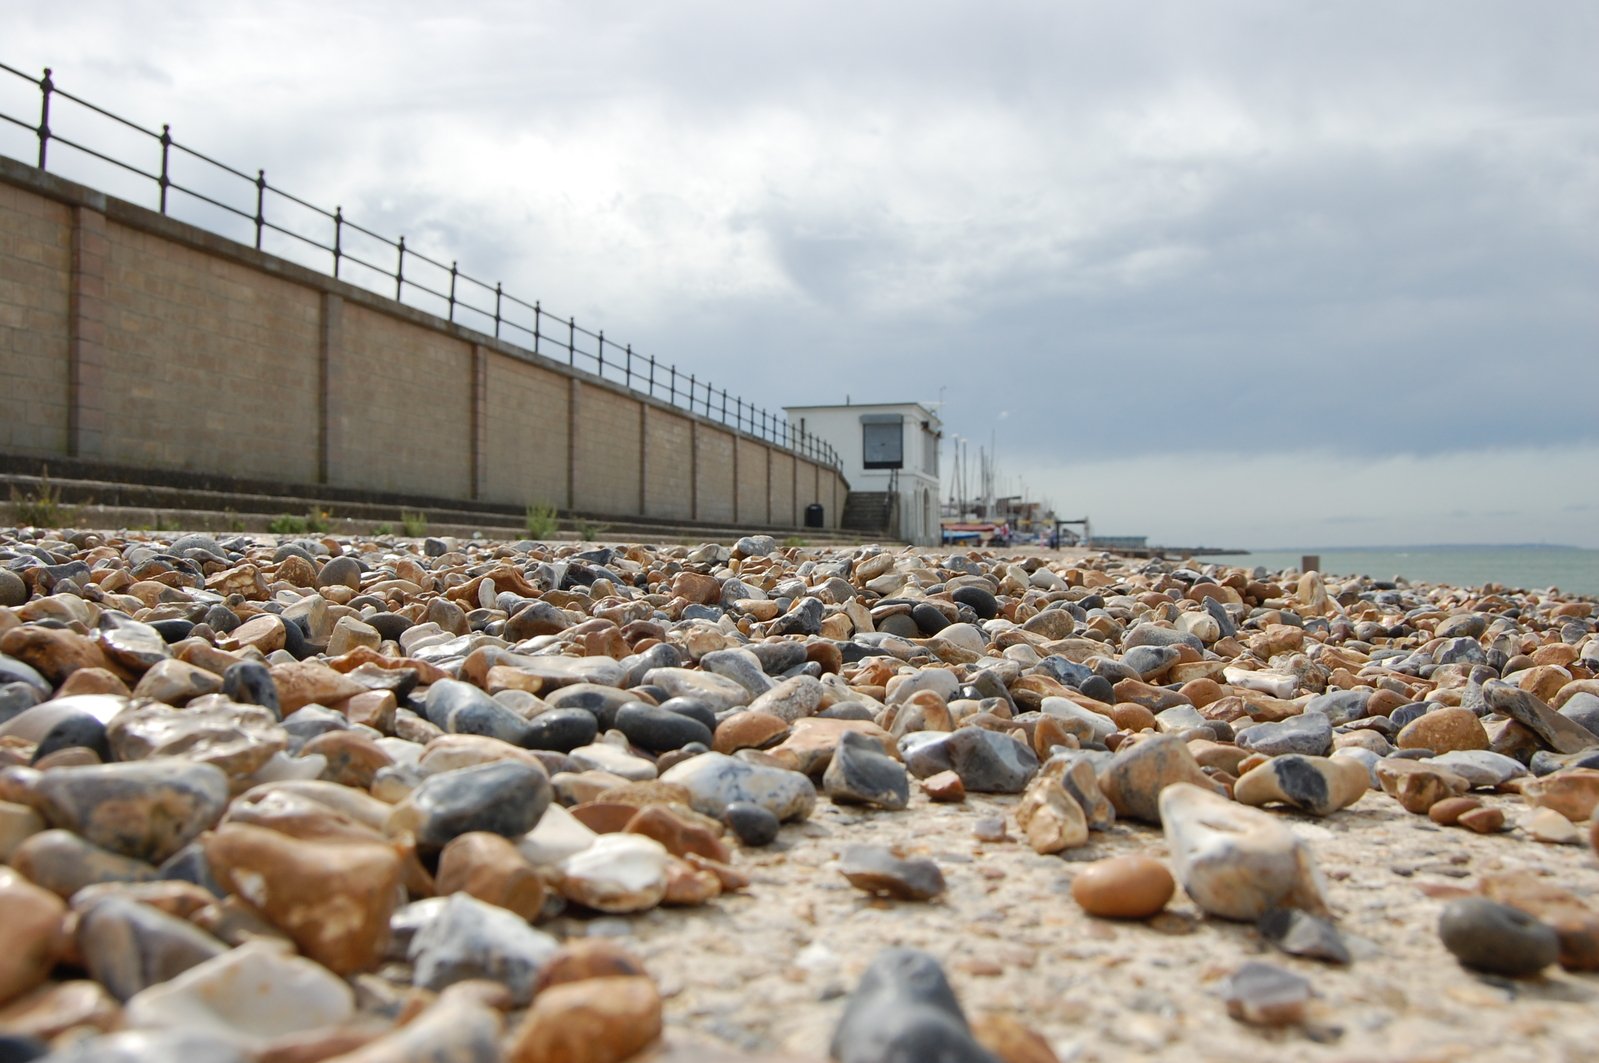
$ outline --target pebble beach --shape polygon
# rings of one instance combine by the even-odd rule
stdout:
[[[1582,594],[1436,585],[1095,554],[785,546],[764,535],[698,546],[336,536],[278,537],[9,528],[0,544],[0,1061],[707,1061],[1035,1063],[1130,1060],[1587,1060],[1599,1035],[1599,601]]]

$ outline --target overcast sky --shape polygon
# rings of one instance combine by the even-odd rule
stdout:
[[[1091,515],[1096,529],[1170,544],[1302,547],[1392,543],[1549,541],[1599,546],[1599,7],[1590,0],[1373,2],[773,2],[255,3],[8,0],[0,59],[149,126],[169,121],[178,140],[408,243],[765,405],[941,399],[946,434],[997,446],[1003,488],[1049,499],[1063,516]],[[0,108],[31,117],[38,101],[4,76]],[[31,158],[27,141],[0,131],[0,152]]]

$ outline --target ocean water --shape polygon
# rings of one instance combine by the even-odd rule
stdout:
[[[1401,577],[1410,581],[1476,587],[1491,581],[1512,589],[1541,590],[1554,586],[1565,592],[1599,596],[1599,550],[1541,545],[1467,546],[1433,546],[1364,548],[1309,548],[1291,551],[1262,551],[1241,555],[1206,556],[1195,560],[1248,567],[1263,566],[1274,573],[1285,568],[1298,569],[1303,555],[1318,554],[1324,575],[1363,576],[1385,580]]]

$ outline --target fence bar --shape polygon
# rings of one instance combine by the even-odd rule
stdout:
[[[345,218],[340,205],[331,213],[269,185],[261,168],[252,176],[174,140],[170,124],[161,124],[159,134],[58,88],[48,67],[37,81],[23,72],[0,63],[0,76],[16,76],[38,86],[40,97],[37,127],[14,115],[0,112],[0,118],[37,133],[39,170],[46,170],[52,140],[157,183],[159,213],[168,215],[173,190],[255,225],[254,247],[262,251],[267,229],[332,254],[331,277],[342,281],[344,264],[347,259],[383,278],[389,271],[345,249],[343,239],[346,225],[377,242],[395,247],[394,299],[404,302],[407,252],[442,271],[444,264],[409,248],[403,235],[394,242]],[[737,431],[785,445],[804,455],[839,464],[835,448],[721,388],[719,414],[716,408],[717,387],[689,373],[685,393],[687,412],[733,426]],[[58,96],[158,142],[160,157],[158,173],[152,173],[53,132],[50,123]],[[171,160],[176,150],[208,166],[255,185],[256,197],[254,214],[175,181]],[[266,194],[269,189],[295,206],[333,220],[332,246],[324,245],[284,224],[272,224],[266,218]],[[622,384],[657,400],[657,367],[665,369],[669,405],[677,407],[679,397],[678,368],[647,356],[647,370],[636,370],[631,343],[623,345]],[[461,296],[461,281],[489,290],[489,285],[462,272],[456,259],[448,267],[450,281],[446,293],[412,280],[413,297],[434,296],[447,301],[447,319],[454,324],[458,307],[486,316],[488,312]],[[524,333],[530,330],[507,317],[505,300],[533,311],[531,352],[542,358],[543,312],[540,300],[530,305],[504,293],[503,282],[494,283],[494,337],[499,340],[508,326]],[[597,376],[605,380],[605,331],[583,332],[597,341],[593,354]],[[576,367],[576,317],[568,317],[566,345],[569,366]]]
[[[50,68],[44,68],[44,76],[39,83],[42,95],[40,119],[37,129],[39,142],[38,157],[38,168],[43,171],[46,167],[47,147],[51,134],[49,126],[50,101],[54,86]]]
[[[257,192],[256,212],[254,219],[256,232],[255,241],[255,248],[261,251],[264,222],[264,195],[267,186],[264,177],[264,170],[259,170],[255,181]]]
[[[170,185],[169,164],[169,158],[172,141],[169,124],[163,124],[160,140],[161,148],[161,168],[159,180],[159,212],[164,215],[167,211],[168,191]]]

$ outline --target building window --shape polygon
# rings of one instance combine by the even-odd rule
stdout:
[[[904,463],[903,444],[903,417],[899,415],[863,415],[861,419],[863,434],[863,466],[867,469],[901,469]]]

